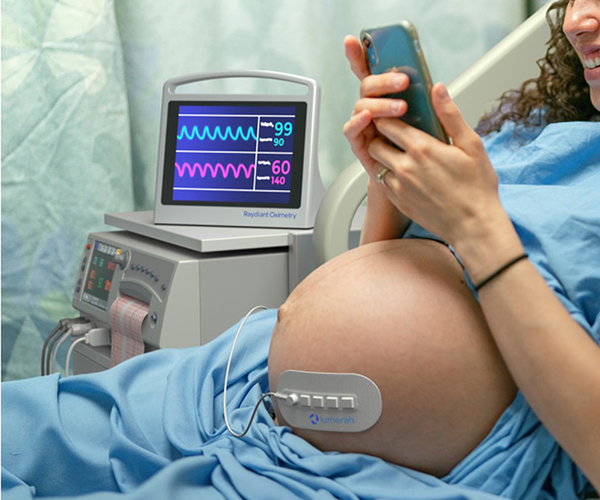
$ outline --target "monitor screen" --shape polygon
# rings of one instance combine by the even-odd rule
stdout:
[[[168,205],[253,206],[260,207],[300,208],[307,104],[302,102],[170,101],[168,111],[161,203]]]
[[[101,309],[106,310],[111,286],[116,265],[114,261],[114,256],[121,253],[121,249],[111,245],[96,241],[94,247],[84,286],[82,297],[82,301],[88,303]]]

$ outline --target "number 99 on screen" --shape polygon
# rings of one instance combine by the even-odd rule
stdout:
[[[275,125],[275,135],[277,136],[286,135],[284,136],[289,136],[292,134],[293,130],[293,126],[291,122],[276,122]]]

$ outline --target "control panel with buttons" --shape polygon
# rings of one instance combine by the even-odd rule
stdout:
[[[106,311],[110,303],[109,299],[113,283],[117,282],[121,283],[129,282],[129,294],[145,302],[150,302],[153,295],[164,301],[175,268],[174,263],[165,260],[162,256],[158,257],[135,248],[135,250],[122,248],[127,240],[113,241],[109,232],[105,237],[96,238],[91,235],[85,245],[81,260],[74,293],[74,299],[78,299],[99,309]],[[158,320],[158,314],[155,310],[153,316],[155,325]],[[135,285],[139,285],[136,294]]]
[[[158,347],[182,347],[201,344],[199,312],[189,307],[176,297],[169,303],[169,293],[172,284],[177,281],[180,291],[197,302],[199,290],[198,277],[198,258],[192,252],[169,245],[155,243],[147,238],[123,231],[90,234],[83,250],[73,295],[73,306],[96,324],[110,328],[110,308],[121,297],[130,296],[148,305],[148,314],[143,324],[144,339],[148,344]],[[172,330],[183,331],[189,330],[190,334],[185,334],[185,340],[177,340],[173,337],[161,337],[160,332],[163,326]]]
[[[168,288],[168,281],[172,273],[172,266],[165,266],[165,262],[147,255],[134,255],[128,267],[125,272],[126,276],[130,279],[139,281],[152,289],[159,296],[163,296]]]
[[[141,326],[146,352],[161,348],[181,348],[206,344],[226,330],[258,302],[275,308],[283,303],[289,292],[289,256],[287,247],[280,249],[275,248],[222,251],[198,251],[129,231],[107,231],[91,233],[84,244],[74,283],[72,305],[79,313],[99,328],[108,328],[112,336],[111,309],[124,304],[131,298],[141,302],[148,309]],[[73,354],[75,373],[86,373],[111,367],[111,346],[93,347],[78,343]]]

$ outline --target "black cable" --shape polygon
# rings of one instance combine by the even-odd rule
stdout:
[[[47,350],[46,357],[46,375],[50,375],[50,370],[51,356],[55,346],[56,342],[66,334],[70,328],[69,326],[65,325],[59,330],[60,334],[55,336],[50,343],[49,349]]]
[[[42,348],[41,361],[41,375],[44,376],[47,374],[46,367],[46,350],[51,339],[65,328],[62,326],[62,322],[59,322],[53,330],[48,336],[45,341]]]

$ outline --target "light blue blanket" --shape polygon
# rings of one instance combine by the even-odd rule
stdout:
[[[61,379],[57,376],[5,383],[2,387],[2,486],[4,499],[28,499],[36,495],[59,496],[82,495],[90,500],[103,498],[150,499],[226,498],[269,499],[295,498],[318,499],[482,499],[500,496],[518,499],[576,498],[588,488],[586,480],[537,419],[520,393],[501,417],[487,438],[443,480],[390,464],[370,456],[321,452],[283,427],[276,427],[266,407],[262,405],[248,435],[238,440],[225,430],[222,412],[222,393],[226,361],[235,331],[234,327],[205,347],[180,350],[162,350],[133,359],[105,373]],[[507,149],[508,130],[489,139],[487,145],[503,180],[502,198],[533,261],[573,316],[599,344],[600,339],[600,124],[577,123],[548,126],[531,144],[514,150]],[[239,340],[228,389],[229,414],[235,430],[243,430],[260,395],[268,390],[267,353],[276,311],[266,311],[250,318]],[[416,226],[410,234],[419,235]]]
[[[225,428],[222,412],[222,394],[226,357],[234,336],[232,329],[206,347],[183,350],[163,350],[136,358],[102,374],[60,379],[56,376],[4,383],[2,398],[2,486],[4,499],[30,498],[35,492],[40,496],[81,495],[97,498],[92,492],[105,491],[99,498],[111,498],[118,494],[128,499],[248,498],[257,500],[298,498],[345,499],[365,498],[458,499],[492,498],[458,484],[451,486],[431,476],[404,469],[372,457],[348,454],[322,453],[283,427],[277,427],[263,406],[245,439],[233,438]],[[518,498],[538,498],[537,493],[552,467],[566,468],[561,475],[561,487],[570,492],[572,466],[528,412],[521,416],[524,401],[518,400],[476,455],[482,457],[474,470],[458,472],[474,488],[484,484],[489,491],[510,494],[524,489],[532,493]],[[228,392],[229,415],[235,430],[242,431],[260,394],[267,391],[267,350],[276,315],[274,310],[250,318],[238,343],[238,358],[232,367]],[[543,450],[547,459],[536,465],[536,449]],[[502,452],[504,442],[514,444],[524,439],[524,443]],[[515,463],[529,463],[515,478]]]

